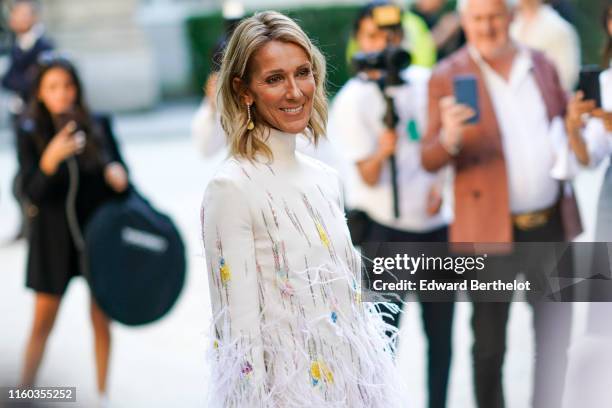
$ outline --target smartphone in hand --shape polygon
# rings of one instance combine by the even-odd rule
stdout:
[[[582,67],[580,72],[578,89],[584,93],[584,100],[594,100],[596,103],[596,107],[602,107],[601,98],[600,79],[601,69],[596,65],[587,65]]]
[[[79,123],[78,116],[73,112],[68,112],[58,115],[56,122],[57,129],[62,129],[66,126],[72,121],[75,125],[74,129],[71,135],[74,139],[78,147],[76,154],[82,153],[87,141],[87,136],[83,126]]]
[[[469,106],[476,114],[465,123],[475,124],[480,121],[480,115],[478,95],[478,87],[476,77],[472,75],[463,75],[454,77],[453,81],[454,89],[454,95],[457,103]]]

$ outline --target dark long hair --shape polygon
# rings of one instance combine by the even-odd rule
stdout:
[[[86,143],[83,151],[78,157],[79,161],[85,168],[90,169],[101,167],[104,160],[103,155],[103,141],[101,130],[93,120],[84,98],[82,85],[75,66],[69,59],[54,51],[42,53],[38,61],[36,75],[32,84],[30,102],[21,120],[33,121],[35,141],[41,153],[50,139],[61,130],[66,123],[57,124],[44,103],[39,99],[38,95],[43,78],[52,69],[60,68],[69,75],[76,89],[76,98],[71,111],[66,113],[70,120],[74,120],[77,124],[78,129],[83,131],[86,135]]]
[[[603,66],[607,69],[610,65],[610,61],[612,58],[612,36],[608,28],[608,22],[612,17],[612,4],[608,4],[604,9],[603,17],[602,19],[605,32],[606,36],[606,43],[603,54]]]

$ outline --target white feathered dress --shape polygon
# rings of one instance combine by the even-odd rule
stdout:
[[[236,407],[351,407],[386,408],[407,405],[402,386],[396,375],[391,349],[382,320],[372,305],[361,302],[359,287],[360,259],[351,242],[345,218],[339,177],[334,170],[313,159],[295,152],[296,136],[271,129],[267,143],[273,153],[273,161],[269,163],[263,158],[255,162],[233,158],[226,160],[206,189],[202,210],[203,235],[213,315],[211,343],[212,370],[209,387],[209,406]]]

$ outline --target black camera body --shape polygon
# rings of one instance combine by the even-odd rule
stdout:
[[[401,47],[393,46],[389,46],[380,52],[367,53],[357,52],[352,59],[352,67],[358,72],[369,70],[379,70],[384,72],[385,84],[389,86],[400,85],[403,83],[399,75],[402,70],[410,65],[411,59],[410,54]]]

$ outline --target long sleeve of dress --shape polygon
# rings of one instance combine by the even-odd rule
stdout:
[[[26,196],[33,204],[37,205],[45,201],[56,199],[64,199],[68,186],[68,176],[66,167],[64,163],[59,166],[57,172],[52,175],[47,175],[40,169],[39,164],[41,155],[35,145],[34,139],[34,135],[19,128],[17,136],[17,143],[19,170],[22,177],[22,190]]]
[[[260,324],[261,312],[259,270],[256,262],[253,231],[253,224],[247,198],[231,178],[216,177],[209,184],[206,190],[202,207],[203,234],[211,301],[213,311],[215,336],[213,348],[214,369],[212,382],[216,389],[211,390],[212,406],[237,407],[247,407],[264,406],[265,370]]]
[[[123,165],[126,170],[129,170],[121,153],[120,146],[113,130],[113,125],[111,116],[107,115],[98,115],[96,118],[101,127],[104,137],[103,144],[104,153],[106,157],[105,164],[112,162],[117,162]]]

